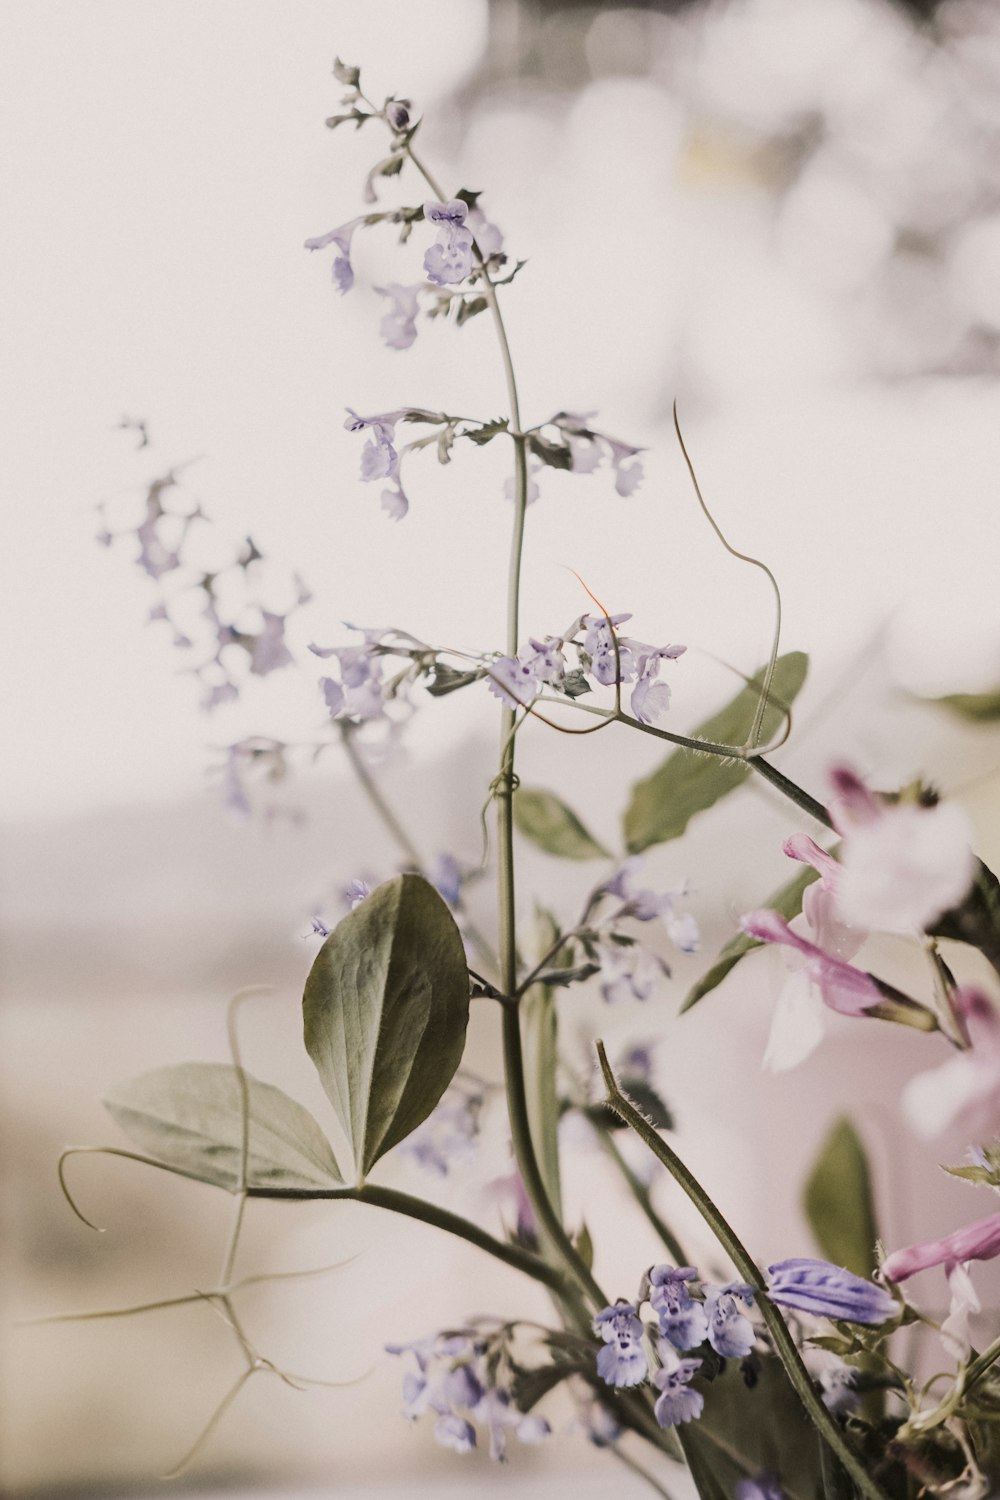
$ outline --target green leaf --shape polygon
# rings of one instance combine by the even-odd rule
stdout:
[[[485,674],[482,669],[459,671],[435,660],[425,684],[426,690],[433,696],[443,696],[469,685],[481,679]]]
[[[610,857],[608,853],[589,833],[576,816],[555,794],[544,790],[519,787],[513,798],[513,818],[518,831],[547,853],[566,859],[581,860]]]
[[[360,79],[360,69],[356,66],[346,64],[337,56],[333,64],[333,73],[338,82],[350,87],[357,87]]]
[[[948,708],[963,717],[978,722],[989,722],[1000,719],[1000,688],[993,691],[975,694],[954,694],[931,700]]]
[[[507,418],[498,418],[484,424],[477,428],[463,430],[459,435],[480,446],[487,444],[496,436],[506,431],[509,424]]]
[[[833,1124],[804,1187],[803,1206],[819,1248],[827,1260],[863,1277],[870,1277],[874,1267],[876,1241],[878,1236],[870,1171],[865,1149],[851,1122],[844,1116]]]
[[[695,1435],[695,1443],[716,1474],[725,1471],[726,1459],[735,1459],[745,1474],[779,1473],[785,1495],[812,1498],[817,1492],[819,1477],[818,1443],[815,1431],[782,1366],[774,1355],[763,1355],[753,1388],[746,1388],[737,1361],[727,1360],[724,1372],[705,1389],[705,1405],[702,1417],[683,1431]],[[727,1496],[733,1495],[732,1483],[725,1485]],[[704,1442],[710,1442],[716,1450],[705,1449]]]
[[[233,1192],[238,1191],[243,1137],[243,1093],[236,1068],[226,1064],[188,1063],[156,1069],[115,1087],[102,1102],[117,1123],[144,1152],[187,1175]],[[310,1112],[277,1088],[244,1074],[249,1104],[249,1143],[246,1186],[308,1189],[333,1187],[343,1180],[329,1144]]]
[[[690,990],[681,1007],[680,1013],[685,1012],[718,985],[747,953],[762,945],[760,941],[739,931],[721,950],[715,963]],[[818,872],[811,867],[803,865],[799,873],[765,900],[762,905],[777,912],[788,921],[801,912],[803,895],[807,887],[818,878]]]
[[[572,453],[568,444],[554,442],[542,437],[539,433],[535,432],[528,437],[528,446],[532,454],[544,464],[559,469],[568,470],[572,468]]]
[[[588,1270],[592,1270],[594,1258],[594,1249],[591,1236],[585,1222],[583,1222],[574,1240],[574,1245],[581,1259]]]
[[[468,298],[455,298],[453,304],[456,308],[456,323],[459,328],[472,318],[487,310],[489,304],[486,298],[481,296],[476,296]]]
[[[450,911],[438,892],[420,876],[406,873],[380,886],[338,925],[322,945],[307,979],[303,999],[305,1045],[351,1144],[359,1181],[385,1152],[407,1136],[430,1114],[454,1076],[462,1057],[469,1012],[469,983],[463,943]]]
[[[681,748],[672,752],[651,776],[635,785],[623,824],[628,851],[638,853],[653,845],[680,837],[695,814],[705,810],[742,784],[751,773],[746,763]],[[763,674],[759,673],[725,708],[697,728],[690,737],[725,745],[742,746],[752,725]],[[765,708],[761,729],[764,742],[777,732],[783,720],[782,704],[791,704],[804,682],[809,658],[802,652],[791,652],[777,659],[771,685],[772,700]]]

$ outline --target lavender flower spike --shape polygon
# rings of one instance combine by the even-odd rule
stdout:
[[[769,1283],[768,1294],[773,1302],[817,1316],[870,1325],[884,1322],[896,1313],[896,1302],[886,1290],[842,1268],[818,1259],[793,1258],[776,1263],[768,1268]]]
[[[649,1303],[659,1320],[661,1334],[675,1349],[684,1350],[697,1347],[708,1335],[708,1324],[702,1304],[692,1299],[686,1283],[697,1278],[697,1268],[661,1265],[652,1267],[649,1274],[651,1287]]]
[[[887,1281],[900,1282],[922,1270],[941,1264],[948,1268],[975,1259],[982,1260],[991,1259],[1000,1254],[1000,1213],[996,1213],[967,1225],[940,1239],[920,1243],[897,1251],[888,1257],[882,1268],[882,1273]]]

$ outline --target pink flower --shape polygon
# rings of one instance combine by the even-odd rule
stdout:
[[[902,1091],[901,1101],[904,1114],[915,1132],[925,1139],[930,1139],[951,1128],[960,1132],[967,1143],[987,1141],[1000,1131],[1000,1019],[991,1001],[980,991],[970,987],[956,990],[953,1001],[956,1013],[966,1029],[970,1043],[969,1049],[951,1057],[940,1066],[913,1077]]]
[[[884,1279],[898,1283],[921,1271],[937,1265],[944,1265],[949,1273],[953,1267],[974,1259],[983,1260],[994,1258],[1000,1251],[1000,1213],[995,1213],[985,1218],[974,1222],[942,1238],[916,1244],[897,1251],[888,1257],[882,1268]]]
[[[887,803],[876,798],[853,771],[841,766],[832,773],[835,795],[831,810],[843,841],[835,894],[839,918],[855,926],[907,934],[921,930],[962,900],[974,876],[975,862],[971,848],[972,828],[966,813],[956,804],[941,802],[927,807],[913,802]]]

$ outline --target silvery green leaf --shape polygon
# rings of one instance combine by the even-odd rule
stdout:
[[[1000,688],[989,692],[970,694],[954,694],[931,700],[950,709],[961,716],[976,722],[989,722],[1000,719]]]
[[[469,982],[463,944],[451,912],[437,891],[419,875],[404,874],[380,886],[334,928],[317,955],[306,983],[303,1001],[305,1044],[352,1147],[359,1181],[386,1151],[410,1134],[438,1103],[462,1060],[469,1010]]]
[[[156,1069],[115,1087],[104,1100],[105,1107],[133,1142],[145,1152],[181,1173],[232,1191],[238,1191],[243,1135],[243,1095],[237,1070],[228,1064],[188,1063]],[[277,1088],[244,1074],[248,1095],[249,1139],[246,1186],[304,1189],[329,1188],[344,1181],[332,1152],[319,1126],[306,1109]]]
[[[360,71],[359,67],[346,64],[338,57],[333,62],[333,73],[337,81],[348,87],[356,88],[360,80]]]
[[[628,851],[635,853],[681,836],[693,816],[711,806],[739,786],[752,774],[747,764],[678,747],[647,779],[635,784],[623,823]],[[693,731],[691,738],[732,746],[742,746],[751,727],[757,705],[763,673],[759,674],[722,710]],[[763,743],[777,732],[783,720],[782,704],[791,704],[804,682],[809,658],[802,652],[791,652],[777,659],[771,685],[772,700],[765,708],[761,729]]]
[[[546,852],[566,859],[581,860],[610,857],[607,852],[589,833],[577,817],[555,794],[544,790],[519,787],[514,796],[513,803],[514,823],[520,833]]]
[[[557,469],[569,470],[572,466],[572,453],[568,444],[552,442],[535,432],[528,437],[528,446],[532,454],[539,459],[542,463]]]

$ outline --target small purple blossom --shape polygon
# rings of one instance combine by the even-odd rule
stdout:
[[[477,1439],[475,1429],[470,1422],[451,1412],[447,1412],[435,1423],[434,1434],[435,1440],[442,1446],[461,1454],[471,1451],[476,1447]]]
[[[391,305],[380,321],[379,331],[387,346],[399,350],[405,350],[413,344],[417,336],[416,321],[419,311],[419,293],[424,284],[405,285],[390,283],[383,287],[376,287],[375,291],[390,300]]]
[[[708,1339],[715,1351],[726,1358],[742,1359],[750,1353],[756,1340],[753,1326],[744,1313],[754,1305],[754,1290],[746,1284],[730,1283],[723,1286],[705,1286],[705,1311],[708,1322]]]
[[[666,1364],[652,1374],[653,1383],[661,1393],[655,1402],[654,1413],[656,1420],[661,1427],[672,1427],[698,1418],[703,1410],[704,1399],[701,1393],[691,1389],[689,1383],[702,1364],[700,1359],[682,1359],[671,1365]]]
[[[410,101],[404,100],[388,99],[385,105],[385,117],[391,128],[398,133],[406,130],[410,121]]]
[[[436,240],[424,257],[424,268],[429,280],[439,285],[459,284],[468,277],[472,269],[473,233],[466,225],[468,207],[461,199],[453,199],[446,203],[434,201],[424,204],[425,219],[438,228]]]
[[[671,971],[660,957],[638,943],[599,943],[598,948],[600,963],[600,987],[603,1000],[610,1005],[630,999],[645,1001],[651,996],[659,980]]]
[[[496,225],[488,221],[483,211],[477,207],[469,211],[466,222],[474,235],[476,244],[484,261],[489,261],[498,257],[503,261],[503,234]]]
[[[362,450],[361,467],[361,477],[364,482],[385,478],[396,479],[399,460],[395,445],[395,427],[405,414],[403,410],[363,417],[350,408],[346,408],[349,415],[344,425],[346,429],[353,432],[366,430],[371,434]]]
[[[359,878],[353,878],[344,889],[344,901],[351,911],[355,910],[371,893],[372,887],[366,880]]]
[[[263,676],[279,668],[293,663],[294,659],[284,640],[285,616],[261,609],[262,624],[260,629],[252,638],[250,649],[250,669],[253,674]]]
[[[772,1302],[817,1316],[871,1325],[883,1322],[896,1312],[896,1302],[885,1289],[846,1270],[819,1259],[791,1258],[768,1267],[768,1294]]]
[[[649,1302],[659,1321],[661,1333],[677,1351],[698,1347],[708,1335],[708,1325],[703,1306],[691,1298],[687,1283],[697,1278],[697,1268],[663,1265],[653,1267],[649,1274],[651,1287]]]
[[[399,1147],[402,1153],[408,1155],[424,1169],[442,1177],[447,1176],[452,1169],[467,1162],[474,1156],[480,1129],[480,1117],[484,1100],[478,1089],[461,1089],[453,1085],[427,1118]]]
[[[648,1361],[641,1343],[644,1330],[635,1305],[621,1301],[597,1314],[593,1320],[593,1331],[604,1340],[604,1347],[597,1353],[597,1372],[607,1384],[616,1387],[629,1387],[640,1384],[648,1375]]]
[[[354,272],[350,257],[351,243],[354,232],[363,221],[363,215],[323,235],[305,240],[305,248],[313,251],[323,249],[333,243],[341,253],[333,260],[332,277],[340,293],[344,294],[352,288],[354,283]]]
[[[825,1005],[841,1014],[858,1017],[864,1016],[871,1007],[880,1003],[882,996],[871,977],[797,934],[776,911],[761,909],[745,914],[741,919],[742,930],[759,941],[777,943],[793,949],[805,957],[805,971],[810,981],[818,987]]]
[[[396,488],[383,489],[380,499],[381,507],[392,520],[399,521],[407,515],[409,508],[409,500],[399,483],[397,478]]]

